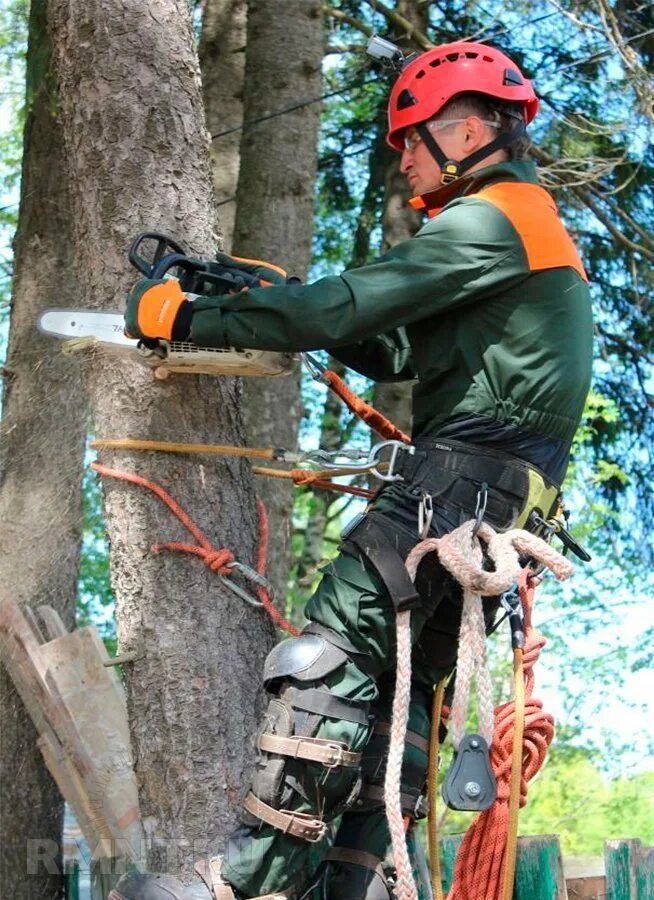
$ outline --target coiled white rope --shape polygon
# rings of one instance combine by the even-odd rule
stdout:
[[[560,580],[565,580],[573,570],[572,564],[543,540],[519,528],[500,534],[484,522],[473,538],[474,522],[470,520],[443,537],[422,541],[410,552],[405,564],[411,578],[415,580],[418,564],[427,553],[436,552],[442,564],[463,587],[464,599],[457,666],[458,710],[456,690],[450,719],[457,717],[457,742],[463,737],[471,680],[476,675],[480,702],[480,733],[486,738],[481,726],[488,732],[488,705],[490,701],[491,723],[493,712],[490,683],[483,671],[486,657],[485,637],[481,596],[496,596],[510,589],[517,580],[521,570],[519,554],[523,554],[545,565]],[[396,621],[397,658],[396,684],[393,704],[390,742],[384,788],[385,803],[397,877],[394,893],[397,900],[419,900],[408,852],[400,796],[401,774],[410,701],[411,677],[411,626],[410,611],[398,613]],[[482,541],[495,568],[491,573],[483,569]],[[466,670],[467,685],[460,689],[458,683],[462,665]],[[480,617],[483,636],[483,650],[477,639]],[[491,745],[492,724],[487,742]]]

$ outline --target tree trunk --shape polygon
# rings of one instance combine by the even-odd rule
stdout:
[[[243,90],[245,58],[247,0],[205,0],[199,49],[203,93],[207,124],[210,134],[219,136],[212,139],[211,158],[214,190],[217,208],[217,227],[222,239],[223,249],[231,250],[236,204],[236,194],[239,169],[241,130],[243,115]]]
[[[413,236],[420,226],[420,215],[409,206],[408,201],[411,195],[404,177],[399,170],[397,154],[385,145],[384,180],[384,205],[382,217],[383,242],[381,247],[384,252],[396,244]],[[412,429],[412,382],[389,382],[376,384],[374,390],[374,405],[400,429],[410,434]]]
[[[301,278],[306,278],[311,259],[320,103],[314,103],[264,122],[245,126],[242,137],[234,241],[235,251],[241,256],[270,259]],[[320,95],[323,48],[323,26],[321,4],[316,0],[249,0],[243,116],[246,123]],[[244,412],[248,439],[251,445],[296,448],[301,410],[299,372],[280,379],[249,379],[244,386],[245,399]],[[285,595],[291,561],[290,525],[293,503],[293,488],[283,480],[262,479],[255,485],[267,508],[276,548],[268,572],[279,596]]]
[[[136,651],[137,659],[125,667],[128,710],[142,815],[149,841],[147,863],[152,871],[188,872],[194,856],[215,845],[234,825],[234,809],[246,784],[258,704],[256,672],[260,671],[273,634],[268,620],[233,594],[195,557],[152,553],[154,541],[190,539],[188,534],[154,495],[132,485],[107,478],[103,486],[117,613],[119,652]],[[80,306],[120,308],[136,274],[126,266],[125,251],[132,234],[147,227],[173,234],[197,255],[212,254],[214,213],[209,156],[192,24],[187,0],[88,0],[71,11],[69,0],[50,0],[51,18],[72,187],[75,259],[82,286]],[[99,351],[87,360],[86,370],[97,438],[126,436],[198,442],[245,443],[240,415],[241,387],[239,379],[179,375],[160,383],[141,363]],[[238,559],[253,565],[258,531],[250,468],[239,460],[115,452],[102,459],[116,468],[136,472],[167,487],[216,547],[232,548]]]
[[[59,612],[68,627],[73,627],[81,527],[81,479],[86,420],[85,399],[78,364],[60,353],[60,347],[36,331],[36,315],[47,306],[74,304],[76,292],[72,277],[69,200],[64,169],[60,123],[54,106],[49,43],[45,29],[44,3],[32,0],[27,61],[27,101],[19,226],[15,240],[13,296],[0,440],[0,580],[3,595],[34,609],[47,603]],[[64,804],[36,745],[36,731],[4,668],[0,674],[0,799],[0,896],[14,900],[55,900],[63,895],[61,847]]]
[[[379,212],[380,197],[388,154],[385,143],[381,137],[375,143],[370,159],[368,181],[365,188],[354,236],[352,254],[347,268],[363,266],[369,259],[371,248],[370,236]],[[323,557],[325,533],[332,505],[339,496],[323,491],[315,491],[312,498],[300,557],[297,568],[299,587],[311,588],[319,564]],[[328,390],[323,409],[319,446],[327,450],[335,450],[344,445],[343,404],[333,392]],[[332,359],[329,367],[341,377],[346,378],[347,368],[339,361]]]
[[[406,179],[399,171],[399,155],[384,143],[385,156],[384,195],[384,207],[382,217],[383,240],[381,250],[386,251],[396,244],[413,236],[420,227],[421,216],[409,206],[408,201],[411,195]],[[410,434],[412,426],[412,386],[410,382],[376,383],[374,391],[374,405],[401,429]],[[418,3],[414,0],[397,0],[396,11],[424,33],[428,20],[428,11],[425,4]],[[415,48],[407,43],[402,34],[396,34],[395,39],[406,52],[410,52]]]

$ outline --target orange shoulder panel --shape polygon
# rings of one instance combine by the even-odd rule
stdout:
[[[492,185],[479,191],[475,196],[492,204],[507,217],[521,238],[531,271],[562,267],[570,267],[576,270],[585,282],[588,278],[577,250],[558,215],[556,204],[547,191],[535,184],[519,182],[505,182]]]

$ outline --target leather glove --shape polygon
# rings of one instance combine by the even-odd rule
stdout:
[[[192,302],[188,300],[178,281],[174,279],[146,279],[139,280],[127,295],[127,306],[125,314],[125,333],[128,337],[142,339],[160,339],[178,341],[183,341],[189,338],[191,328]]]

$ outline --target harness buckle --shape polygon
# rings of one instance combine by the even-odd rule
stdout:
[[[488,500],[488,484],[483,482],[479,491],[478,490],[475,512],[475,523],[472,532],[472,538],[475,538],[481,527],[486,511]]]
[[[421,540],[425,540],[427,538],[433,517],[433,506],[432,495],[427,492],[423,492],[419,505],[418,512],[418,533]]]
[[[377,478],[385,482],[403,481],[404,477],[396,472],[395,468],[400,451],[404,451],[411,455],[415,455],[415,447],[397,440],[386,440],[375,445],[372,449],[369,457],[370,471]],[[381,459],[381,454],[386,448],[390,448],[390,456],[388,460],[388,468],[384,473],[380,472],[378,466],[385,461]]]

